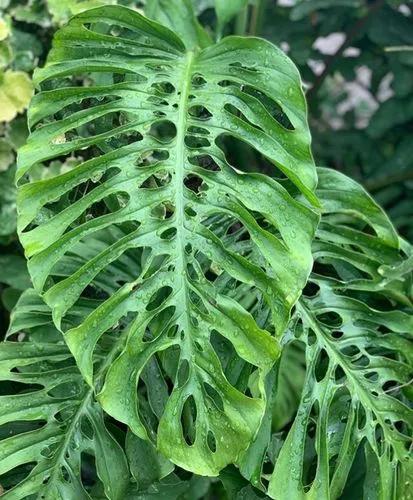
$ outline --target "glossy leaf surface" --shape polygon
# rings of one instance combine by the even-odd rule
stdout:
[[[87,383],[93,384],[93,353],[102,335],[127,317],[130,321],[127,346],[112,364],[98,398],[106,411],[144,439],[148,430],[141,418],[136,389],[144,367],[159,353],[178,356],[177,370],[170,374],[172,390],[158,428],[158,448],[175,463],[200,474],[214,475],[246,449],[261,420],[265,404],[263,380],[280,353],[276,338],[284,331],[291,310],[305,284],[312,263],[311,242],[318,218],[305,202],[292,197],[282,183],[261,174],[245,174],[229,163],[225,155],[225,138],[241,141],[260,153],[281,172],[310,203],[318,203],[314,194],[316,175],[311,155],[305,103],[298,74],[290,60],[272,45],[260,39],[226,38],[216,45],[188,50],[175,33],[125,8],[107,6],[79,14],[57,34],[46,67],[36,72],[36,81],[43,89],[33,100],[30,111],[31,136],[19,155],[19,230],[34,285],[52,309],[55,323],[66,331],[65,338]],[[220,360],[210,340],[212,332],[227,339],[238,356],[251,365],[258,378],[258,393],[252,398],[233,386],[224,375]],[[99,280],[111,265],[122,268],[121,259],[129,260],[128,277],[116,280],[116,288],[94,297],[98,304],[86,319],[67,331],[63,321],[82,298],[90,295],[92,280]],[[221,280],[245,287],[270,308],[270,322],[264,331],[251,313],[216,285]],[[27,184],[24,177],[39,163],[81,151],[89,159],[65,173]],[[88,246],[89,237],[102,235],[107,228],[123,234],[109,244]],[[73,269],[63,276],[62,260],[73,257],[82,245],[89,255],[86,263],[72,258]],[[262,266],[242,251],[245,240],[260,257]],[[76,75],[90,76],[90,86],[75,87]]]

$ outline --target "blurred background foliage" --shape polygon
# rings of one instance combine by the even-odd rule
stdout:
[[[215,36],[233,34],[262,36],[281,47],[299,67],[307,94],[314,155],[317,165],[334,167],[361,182],[386,209],[402,236],[413,241],[413,70],[413,2],[392,0],[225,0],[191,0],[202,24]],[[9,312],[23,290],[29,286],[25,263],[16,235],[16,196],[14,181],[16,151],[25,141],[28,133],[25,112],[34,90],[31,78],[34,69],[44,63],[55,31],[74,13],[105,3],[118,3],[144,11],[146,2],[133,0],[11,0],[0,0],[0,294],[0,328],[3,335],[7,327]],[[266,171],[267,165],[250,150],[244,150],[237,142],[230,153],[243,169]],[[64,163],[56,162],[48,169],[38,168],[37,178],[48,175],[52,171],[70,169],[80,159],[70,158]],[[145,12],[162,7],[163,0],[150,0]]]

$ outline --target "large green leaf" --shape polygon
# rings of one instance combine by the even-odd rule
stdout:
[[[15,309],[10,328],[10,334],[17,332],[27,337],[25,342],[0,342],[0,425],[0,483],[7,489],[2,498],[15,500],[37,494],[40,499],[91,499],[81,479],[81,472],[91,467],[89,456],[94,456],[98,478],[102,481],[106,498],[123,500],[129,483],[129,473],[124,452],[106,428],[102,409],[95,400],[94,389],[86,385],[66,345],[61,342],[59,333],[52,327],[51,311],[43,304],[34,290],[29,289],[22,295]],[[118,347],[115,341],[111,351],[98,354],[96,359],[99,365],[96,383],[98,384]],[[48,341],[44,339],[46,330]]]
[[[380,266],[393,262],[395,267],[404,258],[399,253],[397,236],[387,217],[360,186],[340,173],[320,168],[318,194],[325,210],[314,244],[315,267],[310,279],[311,287],[299,302],[291,328],[293,337],[305,342],[307,372],[301,400],[295,420],[275,463],[268,487],[269,496],[280,500],[293,498],[336,499],[341,495],[359,446],[363,444],[369,457],[368,473],[375,476],[367,490],[378,498],[393,498],[406,468],[411,468],[410,448],[413,428],[413,413],[404,402],[403,389],[412,380],[413,354],[411,334],[413,330],[413,316],[395,308],[395,300],[409,304],[409,299],[401,294],[411,277],[403,276],[389,281],[379,273]]]
[[[175,33],[129,9],[108,6],[81,13],[57,34],[46,67],[36,72],[35,80],[44,89],[33,100],[29,114],[32,132],[27,144],[21,149],[18,163],[19,233],[27,255],[33,284],[53,311],[54,322],[66,332],[65,338],[87,383],[93,384],[93,353],[100,337],[125,317],[131,319],[126,347],[110,366],[99,400],[109,414],[128,425],[137,436],[147,438],[147,430],[135,390],[145,368],[157,356],[178,360],[169,374],[171,393],[159,423],[157,446],[171,461],[200,474],[215,475],[245,450],[259,426],[265,407],[264,379],[280,353],[276,337],[283,333],[291,310],[305,284],[312,264],[311,243],[317,219],[305,198],[315,204],[316,175],[311,155],[305,102],[298,73],[288,57],[264,40],[230,37],[211,47],[188,50]],[[243,173],[228,163],[224,151],[228,135],[260,153],[288,180],[280,182],[263,175]],[[210,334],[226,339],[236,355],[248,363],[258,383],[255,397],[246,394],[226,378]],[[88,159],[68,172],[35,182],[26,183],[26,175],[41,162],[78,152]],[[270,317],[266,331],[259,326],[257,315],[227,293],[221,283],[244,286],[252,300],[268,305]],[[131,277],[117,279],[115,289],[97,292],[90,284],[123,258],[128,258]],[[86,319],[67,331],[63,320],[83,297],[91,297],[99,304]],[[88,246],[89,237],[101,234],[108,227],[123,234],[108,246]],[[79,244],[89,253],[87,263],[78,261],[67,277],[61,273],[62,261],[79,251]],[[259,264],[241,250],[246,242],[260,258]],[[76,87],[77,75],[88,75],[90,86]],[[298,198],[289,194],[284,184],[294,186]]]

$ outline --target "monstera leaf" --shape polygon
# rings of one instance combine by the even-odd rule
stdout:
[[[14,311],[9,331],[10,336],[18,332],[27,339],[23,342],[4,342],[0,344],[0,462],[1,485],[6,489],[1,498],[14,500],[38,494],[39,498],[52,500],[69,498],[91,499],[81,479],[81,471],[93,467],[88,457],[94,456],[97,474],[102,483],[106,498],[123,500],[129,481],[129,474],[126,459],[122,449],[106,428],[103,411],[95,399],[94,390],[85,383],[66,345],[61,342],[61,335],[52,325],[51,311],[43,304],[34,290],[28,289],[21,297]],[[99,367],[96,381],[97,385],[118,347],[115,340],[112,344],[112,349],[95,357]]]
[[[309,206],[318,202],[314,194],[316,174],[311,155],[305,102],[298,73],[289,58],[264,40],[229,37],[214,45],[197,47],[193,36],[182,41],[174,32],[126,8],[107,6],[79,14],[57,33],[46,67],[35,72],[35,80],[42,90],[33,100],[29,114],[32,132],[27,144],[20,151],[18,166],[19,233],[35,288],[53,310],[54,323],[65,332],[66,341],[87,383],[94,386],[94,354],[102,337],[121,321],[129,324],[127,345],[111,364],[98,399],[108,413],[125,424],[140,438],[150,437],[136,391],[145,384],[142,374],[151,363],[161,361],[167,369],[166,384],[169,395],[157,429],[157,447],[173,462],[199,474],[214,475],[246,449],[258,428],[265,409],[264,379],[280,353],[277,338],[282,334],[312,266],[311,243],[318,218]],[[274,174],[282,180],[240,171],[226,159],[225,146],[228,137],[252,148],[274,165]],[[224,339],[239,359],[247,363],[257,388],[253,396],[246,385],[229,382],[212,338]],[[38,164],[78,153],[86,160],[67,172],[35,182],[27,182],[27,176]],[[240,288],[258,304],[266,304],[270,315],[265,330],[261,325],[258,307],[248,307],[225,290]],[[112,290],[91,286],[92,281],[104,283],[108,266],[123,268],[122,259],[128,260],[127,276],[120,278]],[[67,328],[64,320],[82,300],[94,300],[95,307],[85,319],[79,318],[75,327]],[[109,245],[87,245],[91,236],[98,238],[109,228],[120,235]],[[73,265],[68,275],[61,272],[62,262],[70,257]],[[74,258],[80,247],[88,250],[87,262]],[[78,76],[88,77],[88,86],[78,87]],[[249,244],[250,254],[242,250]],[[250,258],[253,252],[260,260]]]
[[[413,413],[406,403],[406,397],[413,370],[412,342],[413,316],[401,309],[410,305],[411,276],[395,272],[392,279],[379,270],[385,268],[399,269],[409,262],[408,249],[400,250],[398,238],[388,218],[360,185],[340,173],[327,169],[318,169],[319,181],[317,193],[323,206],[323,215],[313,246],[315,265],[308,284],[283,339],[284,343],[294,345],[298,342],[305,344],[306,376],[295,418],[283,444],[274,452],[269,445],[270,435],[253,445],[242,462],[242,473],[260,484],[260,474],[268,486],[268,495],[279,500],[294,498],[313,499],[337,499],[342,495],[351,466],[364,448],[367,463],[366,488],[374,498],[394,498],[391,493],[403,488],[412,466],[410,450],[413,427]],[[274,464],[273,471],[261,473],[264,446],[268,446],[267,461]],[[290,364],[290,374],[300,367]]]

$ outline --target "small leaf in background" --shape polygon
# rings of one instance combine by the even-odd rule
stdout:
[[[6,39],[9,35],[10,33],[10,29],[9,25],[4,18],[0,18],[0,41],[2,41]]]
[[[11,121],[19,113],[23,112],[27,107],[33,94],[34,88],[30,78],[25,72],[8,70],[0,73],[0,121]]]
[[[0,284],[5,285],[4,289],[1,290],[1,300],[5,308],[9,311],[11,311],[24,291],[31,287],[31,281],[27,269],[27,265],[25,259],[19,255],[9,254],[0,254],[0,268],[2,271],[0,274]],[[8,235],[16,228],[8,227]],[[2,219],[0,215],[0,226]]]
[[[31,283],[27,268],[26,260],[22,257],[10,254],[8,255],[0,255],[0,269],[8,270],[0,276],[0,283],[6,284],[18,290],[23,291],[30,287]]]
[[[230,21],[243,9],[248,5],[249,0],[230,0],[232,1],[224,0],[215,0],[215,8],[217,16],[219,26],[218,31]]]
[[[17,152],[18,148],[24,145],[27,139],[29,131],[28,130],[26,116],[22,116],[16,118],[6,125],[6,139],[8,144]]]
[[[10,38],[10,44],[13,51],[13,61],[12,66],[13,70],[19,70],[30,74],[39,62],[39,58],[45,50],[43,41],[31,33],[21,29],[22,24],[18,23],[19,28],[14,25],[12,31]]]
[[[4,41],[0,42],[0,69],[5,67],[11,62],[13,55],[12,49],[8,41]]]
[[[153,483],[162,479],[170,474],[176,466],[157,451],[154,445],[149,441],[143,440],[129,431],[126,438],[126,453],[129,463],[130,470],[132,475],[137,481],[139,490],[145,490]]]
[[[116,0],[46,0],[47,7],[55,23],[60,24],[67,22],[70,17],[83,11],[104,5],[116,4]]]
[[[145,3],[145,15],[153,19],[174,31],[182,40],[187,48],[193,48],[197,46],[202,47],[208,46],[211,42],[209,35],[199,23],[195,14],[191,0],[156,0]]]

